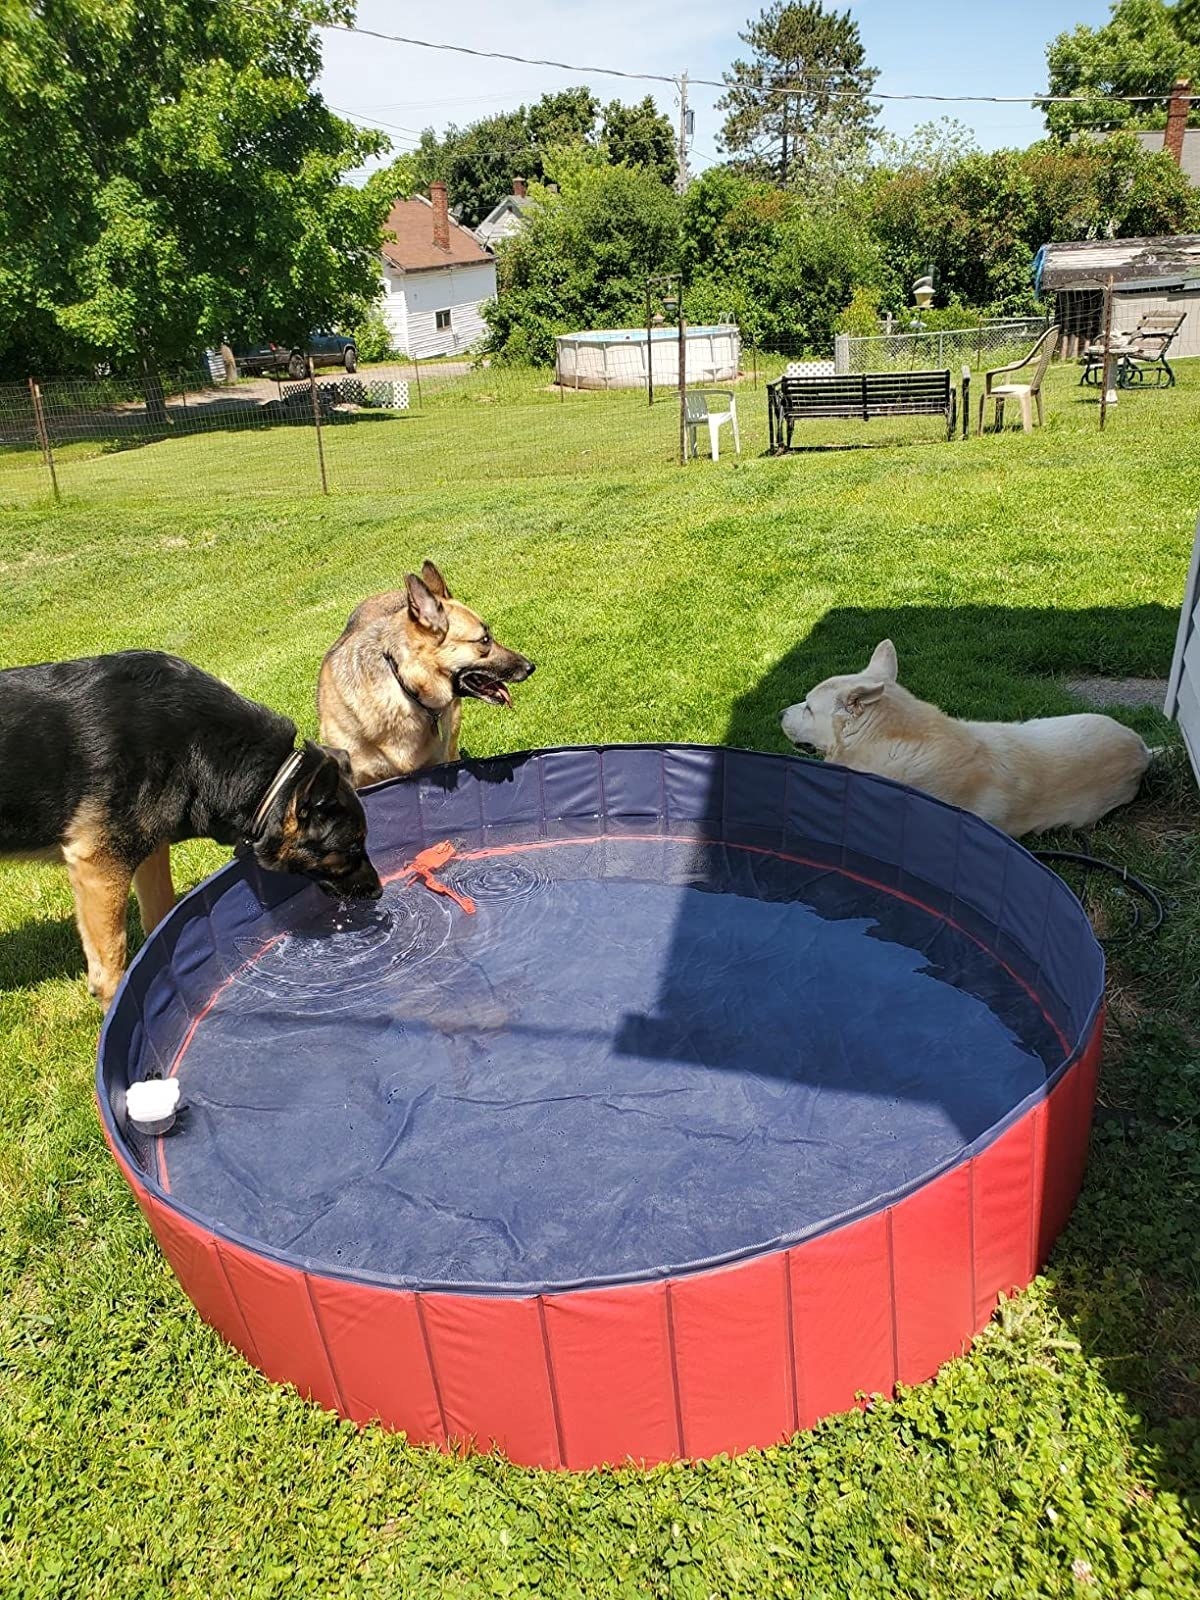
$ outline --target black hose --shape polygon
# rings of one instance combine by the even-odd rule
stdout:
[[[1056,862],[1070,863],[1087,871],[1104,872],[1118,879],[1134,896],[1139,897],[1153,912],[1153,921],[1143,926],[1141,909],[1136,898],[1131,899],[1133,924],[1126,934],[1104,942],[1116,943],[1137,933],[1153,934],[1164,924],[1166,913],[1163,903],[1154,889],[1128,871],[1126,867],[1079,852],[1060,850],[1040,850],[1032,852],[1036,858],[1047,863]]]

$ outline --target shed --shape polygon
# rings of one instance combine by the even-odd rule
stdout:
[[[1196,777],[1200,782],[1200,520],[1198,520],[1189,572],[1184,594],[1179,627],[1164,711],[1168,718],[1173,718],[1180,727]]]
[[[1149,238],[1099,239],[1043,244],[1034,261],[1035,288],[1041,297],[1055,297],[1055,319],[1063,330],[1066,347],[1098,338],[1103,330],[1104,286],[1111,274],[1113,282],[1113,328],[1119,332],[1132,331],[1145,313],[1188,314],[1172,349],[1171,358],[1200,355],[1200,233]]]

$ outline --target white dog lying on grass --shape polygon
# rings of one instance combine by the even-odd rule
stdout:
[[[783,732],[794,745],[812,747],[844,767],[889,777],[975,813],[1014,836],[1061,826],[1085,827],[1134,798],[1153,754],[1134,731],[1101,714],[1081,714],[1006,724],[957,721],[897,684],[897,655],[890,639],[879,643],[865,672],[828,678],[781,715]]]

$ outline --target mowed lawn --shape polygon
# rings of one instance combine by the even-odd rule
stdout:
[[[1171,919],[1160,936],[1122,938],[1123,906],[1106,893],[1092,907],[1110,933],[1110,1036],[1086,1189],[1045,1275],[933,1382],[740,1460],[580,1475],[539,1474],[490,1457],[447,1458],[376,1429],[360,1432],[264,1380],[201,1323],[160,1256],[101,1139],[91,1090],[99,1015],[86,993],[65,876],[45,866],[0,866],[0,1594],[15,1596],[550,1596],[1045,1597],[1200,1596],[1200,963],[1200,811],[1176,735],[1153,709],[1127,718],[1168,751],[1135,807],[1095,832],[1089,847],[1140,872],[1164,889]],[[781,750],[778,710],[829,672],[859,667],[883,635],[896,640],[904,682],[959,715],[1009,717],[1071,710],[1068,677],[1166,675],[1200,492],[1200,373],[1182,362],[1177,391],[1124,396],[1101,437],[1094,398],[1053,373],[1045,430],[940,444],[935,423],[899,424],[895,446],[765,459],[762,391],[740,394],[748,451],[738,460],[673,467],[673,415],[631,395],[557,398],[538,380],[483,373],[410,418],[327,430],[332,496],[313,495],[311,430],[209,433],[63,464],[64,503],[40,501],[36,466],[0,461],[0,666],[142,645],[179,652],[315,729],[313,687],[320,658],[356,601],[432,557],[500,637],[539,662],[511,713],[470,705],[464,739],[475,754],[549,743],[646,739],[725,741]],[[177,879],[193,884],[225,855],[201,843],[177,850]]]

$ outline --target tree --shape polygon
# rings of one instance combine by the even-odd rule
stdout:
[[[647,276],[676,267],[678,252],[679,200],[652,171],[641,167],[612,166],[579,158],[568,150],[567,159],[552,163],[548,173],[561,185],[558,194],[538,185],[521,230],[505,245],[499,260],[500,294],[484,310],[489,326],[489,348],[502,362],[549,364],[554,358],[554,334],[582,328],[640,325],[643,319]]]
[[[863,146],[873,137],[878,107],[867,98],[878,73],[866,65],[858,28],[848,12],[826,11],[819,0],[777,0],[738,36],[754,52],[750,62],[738,60],[723,76],[728,88],[716,107],[727,113],[721,137],[722,147],[736,157],[744,171],[786,185],[802,175],[806,166],[830,143]]]
[[[0,14],[0,364],[13,373],[85,366],[102,359],[125,370],[187,363],[223,336],[296,338],[320,324],[354,319],[378,291],[380,230],[399,178],[385,175],[358,189],[343,184],[343,174],[387,146],[381,135],[358,131],[332,114],[312,87],[320,62],[315,30],[284,0],[262,0],[254,8],[229,0],[56,0],[39,6],[7,3]],[[318,0],[307,7],[309,17],[349,17],[344,0]]]
[[[673,185],[677,171],[677,156],[675,134],[669,119],[658,111],[651,96],[633,106],[615,100],[604,108],[601,141],[610,164],[642,167],[656,173],[664,184]]]
[[[1109,23],[1098,29],[1081,26],[1057,36],[1047,47],[1048,87],[1051,94],[1078,97],[1074,104],[1043,103],[1049,132],[1063,141],[1078,131],[1164,127],[1170,89],[1179,76],[1200,84],[1200,2],[1184,0],[1173,6],[1161,0],[1114,0]],[[1112,97],[1148,95],[1160,98],[1133,103]]]
[[[475,227],[511,189],[514,177],[537,183],[544,176],[547,157],[563,146],[595,148],[599,102],[586,88],[578,87],[546,95],[533,105],[488,117],[462,128],[451,125],[440,140],[432,129],[425,130],[411,164],[415,186],[426,189],[432,180],[446,182],[452,208],[466,226]]]
[[[1033,306],[1032,260],[1042,243],[1092,237],[1130,237],[1188,231],[1200,223],[1200,197],[1168,154],[1145,151],[1131,135],[1119,134],[1103,141],[1077,141],[1065,146],[1048,139],[1023,151],[1007,150],[973,154],[942,169],[911,165],[880,174],[872,199],[873,230],[881,245],[885,275],[884,303],[896,311],[908,307],[912,279],[933,263],[939,298],[997,312],[1019,312]]]
[[[881,282],[881,267],[861,185],[838,206],[814,207],[806,196],[724,168],[710,168],[690,185],[682,203],[681,262],[687,283],[686,300],[691,321],[719,321],[731,316],[742,329],[743,337],[765,347],[793,352],[829,350],[838,318],[860,286]]]

